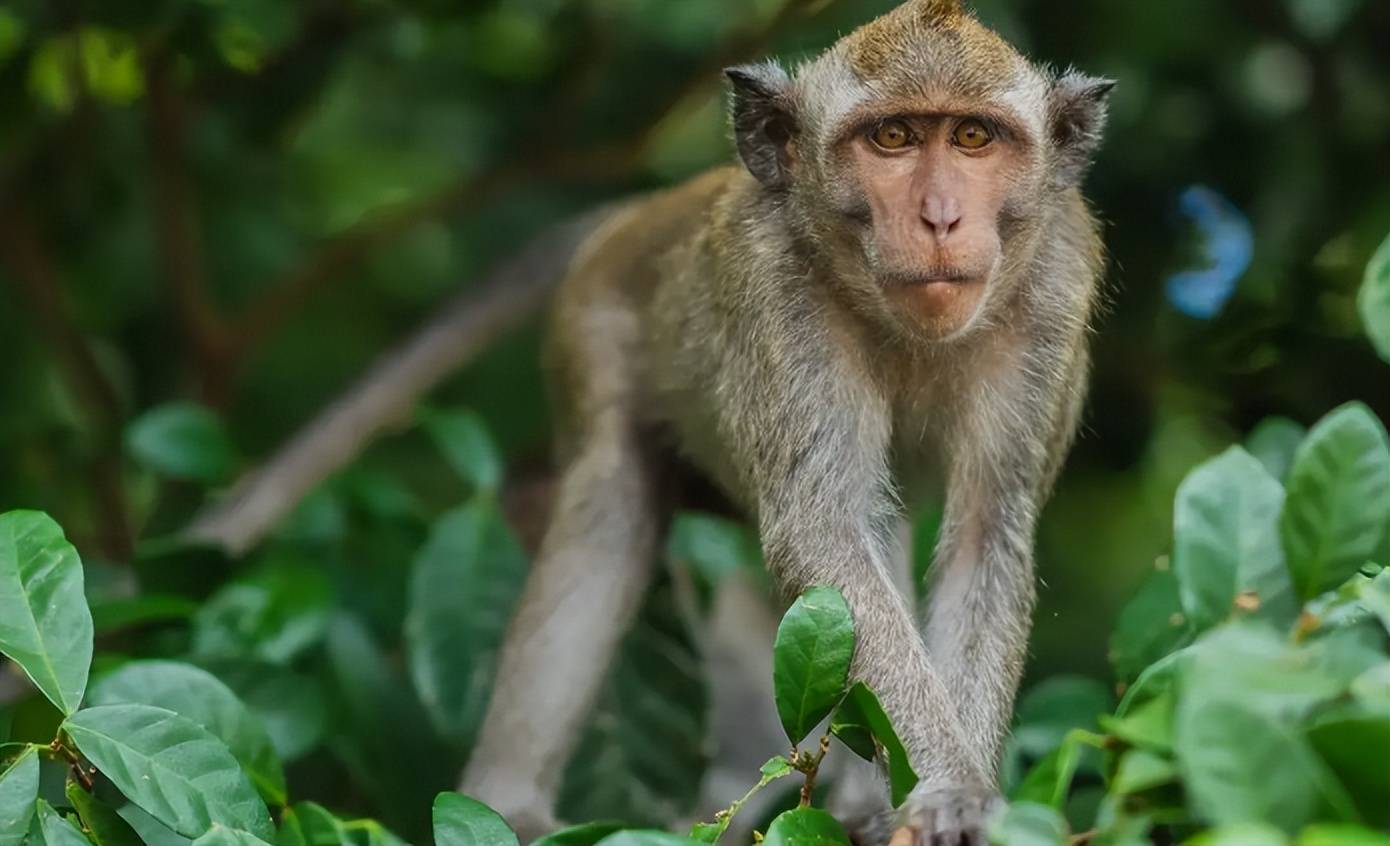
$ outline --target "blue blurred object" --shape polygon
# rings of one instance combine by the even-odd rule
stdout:
[[[1190,186],[1179,196],[1179,211],[1194,224],[1199,231],[1208,267],[1172,274],[1165,282],[1168,301],[1182,313],[1194,318],[1206,320],[1217,316],[1235,291],[1237,282],[1249,267],[1253,254],[1253,232],[1248,218],[1219,192],[1204,186]]]

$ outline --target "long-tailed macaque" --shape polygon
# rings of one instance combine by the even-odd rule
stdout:
[[[1037,515],[1073,437],[1086,385],[1088,330],[1104,261],[1098,227],[1078,187],[1100,139],[1111,81],[1036,67],[951,0],[912,0],[847,36],[791,76],[774,63],[731,68],[734,133],[743,168],[723,168],[615,211],[580,248],[556,297],[549,338],[563,474],[551,523],[503,649],[495,692],[462,789],[496,806],[528,837],[546,830],[560,777],[607,665],[650,580],[667,516],[664,479],[677,462],[698,467],[756,522],[770,572],[788,596],[814,585],[833,585],[849,600],[859,634],[851,675],[878,691],[922,780],[884,832],[923,844],[983,843],[987,819],[999,806],[995,773],[1024,659],[1035,593],[1032,546]],[[946,515],[921,624],[885,568],[904,506],[933,478],[945,484]]]

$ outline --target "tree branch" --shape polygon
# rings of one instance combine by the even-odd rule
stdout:
[[[233,555],[242,554],[264,538],[313,488],[356,457],[379,432],[409,419],[419,397],[484,349],[495,338],[519,324],[532,313],[563,273],[577,245],[612,211],[608,207],[558,227],[490,274],[479,287],[464,292],[413,338],[380,359],[358,382],[286,443],[258,471],[240,481],[228,496],[197,516],[185,534],[193,541],[219,545]]]

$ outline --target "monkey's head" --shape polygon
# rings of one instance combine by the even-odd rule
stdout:
[[[740,157],[766,193],[776,198],[797,238],[810,245],[853,299],[856,308],[911,336],[939,341],[965,334],[1015,291],[1048,228],[1049,215],[1071,203],[1100,139],[1111,82],[1073,72],[1058,74],[1036,66],[960,7],[960,0],[913,0],[845,37],[823,55],[799,68],[794,79],[773,62],[728,69],[734,91],[733,124]]]

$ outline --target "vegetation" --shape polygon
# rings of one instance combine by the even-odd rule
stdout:
[[[612,197],[670,184],[729,157],[716,69],[767,52],[795,59],[893,3],[825,0],[350,0],[293,4],[262,0],[12,0],[0,6],[0,331],[8,342],[0,392],[0,844],[498,844],[511,836],[487,810],[450,791],[473,742],[490,687],[501,632],[522,584],[544,497],[548,423],[533,322],[513,330],[418,403],[388,409],[387,434],[331,471],[246,551],[188,543],[183,531],[415,324],[547,226]],[[1195,846],[1384,846],[1390,805],[1390,454],[1382,421],[1390,419],[1390,184],[1374,177],[1390,159],[1390,5],[1363,0],[1173,0],[1160,4],[978,0],[980,15],[1037,57],[1120,78],[1108,140],[1087,191],[1107,221],[1116,285],[1097,333],[1093,396],[1086,429],[1038,533],[1042,593],[1031,661],[1001,779],[1012,804],[997,833],[1007,845],[1191,843]],[[710,842],[731,822],[729,813],[689,827],[711,760],[709,675],[697,634],[727,578],[758,578],[757,545],[745,526],[690,512],[673,524],[664,570],[614,668],[562,789],[562,818],[589,822],[551,844]],[[773,747],[746,786],[774,794],[783,815],[754,819],[753,802],[727,809],[773,843],[840,843],[838,824],[821,813],[821,755],[885,753],[899,795],[912,783],[870,690],[844,685],[852,631],[833,594],[815,592],[791,607],[778,636],[774,704],[795,752]],[[939,509],[916,517],[919,573],[927,564]]]

